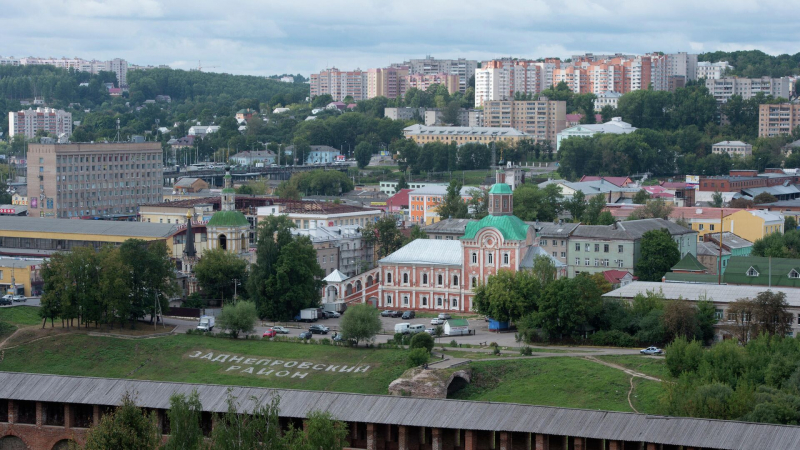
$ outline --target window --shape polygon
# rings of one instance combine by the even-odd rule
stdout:
[[[391,305],[392,303],[392,297],[391,295],[387,295],[386,298],[386,303],[387,305]]]
[[[404,284],[408,284],[408,282],[409,278],[407,273],[404,273],[403,276],[403,282]]]
[[[585,250],[586,252],[590,252],[591,250],[591,244],[587,244],[589,243],[585,244]]]
[[[710,228],[711,231],[714,231],[715,230],[715,226],[714,224],[710,224],[709,228]]]
[[[623,245],[618,245],[618,253],[623,253]]]
[[[422,277],[422,283],[423,285],[427,285],[428,283],[428,276],[427,274],[423,274]]]
[[[442,285],[443,283],[443,277],[440,273],[437,277],[437,283],[438,285]]]
[[[409,302],[409,300],[408,296],[404,296],[403,299],[403,304],[404,306],[408,306]]]
[[[618,263],[618,267],[621,268],[623,267],[623,260],[619,260]]]
[[[581,259],[578,257],[576,257],[575,260],[575,265],[580,265],[580,263]]]
[[[751,266],[746,273],[747,276],[751,277],[755,277],[759,276],[759,275],[758,271]]]
[[[453,308],[457,308],[458,306],[458,299],[454,298],[452,300],[452,306]]]
[[[565,258],[566,256],[566,252],[561,252],[561,258]]]
[[[565,240],[561,240],[561,246],[566,246],[566,242]]]
[[[389,271],[388,273],[387,271],[386,278],[387,283],[392,283],[392,275]]]
[[[700,223],[702,224],[699,224],[699,230],[702,231],[704,230],[704,224]]]
[[[471,258],[472,262],[472,264],[477,264],[477,254],[476,252],[472,252]]]
[[[800,278],[800,273],[793,269],[789,274],[789,278],[791,278],[795,279]]]
[[[594,246],[594,250],[595,252],[599,252],[600,250],[600,246],[599,244],[595,244]]]
[[[509,265],[509,262],[510,258],[508,253],[504,253],[503,256],[503,264],[505,265]]]
[[[721,309],[715,309],[715,318],[718,320],[722,320],[723,318],[723,310]]]
[[[541,246],[547,246],[547,240],[545,239],[543,240],[541,240]]]
[[[493,253],[489,252],[488,254],[487,252],[487,261],[489,265],[493,264]]]
[[[576,243],[575,246],[575,251],[580,251],[581,248],[580,243]]]
[[[442,305],[442,299],[441,297],[437,297],[437,306],[441,307]]]
[[[453,282],[452,285],[455,286],[459,286],[459,278],[456,274],[453,278]]]
[[[595,258],[594,261],[594,266],[597,267],[599,265],[598,262],[599,261],[598,258]]]
[[[609,252],[609,244],[604,244],[604,252],[607,253]]]
[[[477,278],[475,277],[473,277],[471,282],[472,288],[476,288],[477,286]],[[798,316],[800,317],[800,315]],[[800,318],[799,319],[800,322]]]
[[[553,251],[555,252],[552,252],[552,255],[554,258],[557,257],[557,252]]]
[[[590,258],[585,258],[585,266],[589,266],[590,264]]]
[[[421,299],[421,305],[423,306],[427,306],[427,297],[423,296]]]

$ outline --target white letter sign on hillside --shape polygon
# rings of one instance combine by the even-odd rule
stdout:
[[[208,361],[214,363],[224,363],[231,364],[224,370],[227,372],[283,378],[297,378],[304,379],[310,372],[291,372],[285,369],[310,370],[326,373],[330,372],[337,373],[366,373],[369,369],[370,365],[357,365],[351,366],[341,365],[316,364],[311,362],[271,359],[262,359],[226,354],[216,354],[209,352],[196,351],[187,355],[189,358]]]

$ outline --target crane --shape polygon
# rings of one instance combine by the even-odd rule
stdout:
[[[198,61],[197,71],[198,71],[202,72],[203,68],[202,64],[201,66],[201,61]],[[220,66],[208,66],[206,68],[217,68]]]

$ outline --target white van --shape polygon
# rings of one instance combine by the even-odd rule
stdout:
[[[413,324],[409,326],[408,325],[407,331],[408,329],[408,333],[413,334],[420,333],[425,331],[425,326],[422,324]]]
[[[410,323],[399,323],[395,325],[394,332],[397,333],[407,334],[409,331]]]

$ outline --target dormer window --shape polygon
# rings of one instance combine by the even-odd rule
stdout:
[[[789,278],[796,279],[800,278],[800,274],[797,270],[793,269],[792,269],[789,274]]]
[[[751,277],[755,277],[759,276],[759,272],[753,267],[751,266],[746,273],[747,276]]]

